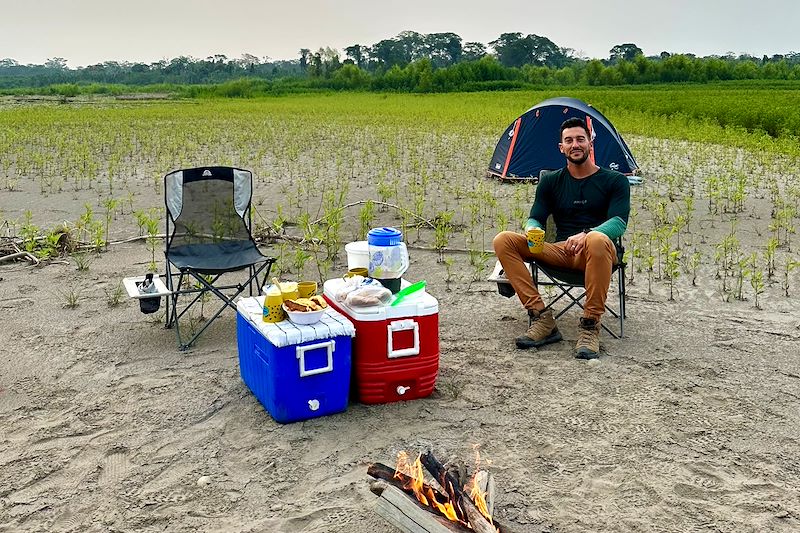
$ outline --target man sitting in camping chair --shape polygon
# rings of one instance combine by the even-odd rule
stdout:
[[[546,307],[524,262],[531,261],[558,268],[583,271],[585,275],[586,302],[579,326],[579,335],[576,346],[576,358],[593,359],[599,356],[600,321],[604,311],[613,268],[618,259],[614,242],[625,232],[630,209],[630,189],[628,180],[623,174],[597,166],[591,156],[591,135],[586,122],[579,118],[570,118],[561,125],[559,149],[566,158],[567,165],[563,169],[544,174],[538,185],[530,216],[526,223],[526,232],[532,228],[544,229],[548,216],[553,216],[557,231],[555,243],[545,243],[542,252],[531,253],[526,235],[508,231],[501,232],[493,240],[494,250],[507,278],[531,318],[530,326],[524,335],[516,339],[516,346],[524,349],[559,342],[562,338],[551,309]]]

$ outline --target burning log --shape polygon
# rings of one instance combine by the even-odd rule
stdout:
[[[489,516],[493,516],[494,514],[495,485],[494,476],[487,471],[481,470],[476,473],[474,482],[481,494],[484,494],[484,498]]]
[[[384,480],[408,494],[413,494],[413,490],[409,488],[413,482],[413,478],[388,466],[381,463],[373,463],[368,467],[367,474],[374,478]],[[425,480],[424,486],[429,487],[436,496],[437,500],[444,501],[447,499],[443,489],[436,480],[432,479],[429,481]]]
[[[385,480],[379,480],[371,484],[370,490],[380,496],[376,504],[376,512],[389,522],[406,533],[462,533],[467,530],[457,523],[435,515],[420,505],[416,499],[409,498],[405,493]]]
[[[497,533],[497,529],[481,512],[466,493],[465,494],[460,485],[453,475],[445,469],[445,468],[430,451],[421,455],[420,460],[425,467],[443,487],[448,494],[457,514],[458,518],[464,522],[468,522],[471,528],[477,533]]]
[[[419,501],[422,495],[422,502],[428,507],[422,506],[430,512],[436,513],[449,520],[457,520],[457,516],[452,508],[449,497],[437,481],[433,480],[431,484],[423,482],[421,464],[417,472],[418,478],[412,477],[380,463],[373,463],[368,468],[368,474],[376,479],[384,481],[411,496],[415,503]]]

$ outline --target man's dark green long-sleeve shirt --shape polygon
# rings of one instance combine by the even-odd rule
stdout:
[[[577,179],[571,176],[566,168],[544,174],[537,186],[535,199],[529,217],[543,229],[549,215],[553,215],[557,230],[556,241],[564,241],[569,237],[583,231],[598,230],[614,239],[622,235],[626,229],[630,208],[630,187],[628,179],[621,173],[603,168],[583,179]]]

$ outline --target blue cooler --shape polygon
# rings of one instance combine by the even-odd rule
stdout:
[[[330,307],[326,309],[320,321],[309,325],[298,325],[286,320],[275,323],[263,323],[263,297],[240,298],[237,304],[237,338],[241,377],[263,406],[277,422],[285,423],[317,417],[344,411],[348,403],[351,369],[351,344],[356,330],[348,319]]]

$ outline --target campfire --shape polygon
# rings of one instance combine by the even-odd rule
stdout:
[[[405,452],[399,452],[396,469],[376,462],[370,465],[367,473],[377,480],[371,486],[371,491],[380,496],[376,509],[379,514],[403,531],[437,533],[469,532],[480,533],[503,533],[492,517],[494,493],[493,477],[486,470],[477,470],[469,479],[465,467],[456,465],[446,467],[430,452],[420,454],[413,462]],[[429,471],[430,477],[426,479],[424,470]],[[476,464],[480,465],[480,459],[478,455]]]

